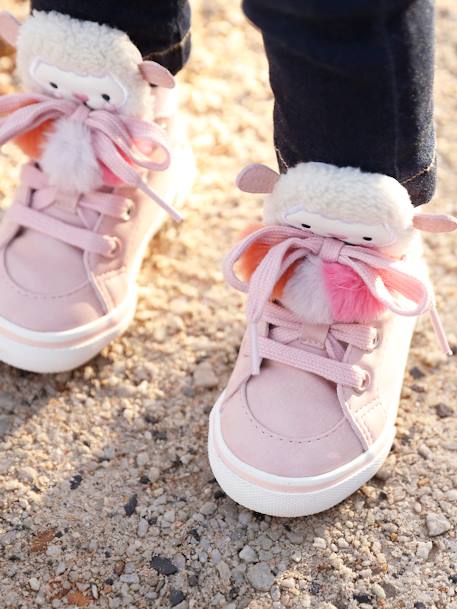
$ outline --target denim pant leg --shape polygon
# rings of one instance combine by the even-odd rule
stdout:
[[[249,19],[261,30],[269,62],[271,84],[275,99],[274,115],[276,148],[281,171],[302,161],[320,161],[343,166],[357,166],[367,171],[388,174],[399,180],[408,190],[414,205],[425,203],[432,197],[435,185],[435,143],[433,121],[434,23],[433,0],[280,0],[244,0],[243,7]]]
[[[78,19],[93,21],[109,25],[126,32],[140,50],[144,58],[157,61],[166,67],[175,75],[187,61],[190,51],[190,28],[191,12],[188,0],[72,0],[32,0],[32,9],[44,11],[55,11],[66,14]]]

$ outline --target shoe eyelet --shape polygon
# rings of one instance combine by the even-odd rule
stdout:
[[[118,237],[114,236],[116,237],[106,237],[109,242],[111,246],[111,250],[110,251],[106,256],[106,257],[111,259],[116,257],[119,253],[121,249],[122,245],[121,241]]]
[[[130,220],[132,218],[136,208],[135,204],[133,201],[129,201],[128,204],[127,208],[124,213],[123,216],[123,220],[126,222]]]
[[[381,340],[380,337],[379,332],[377,331],[371,343],[369,348],[370,352],[374,351],[379,345]]]
[[[366,392],[371,385],[371,375],[368,370],[364,369],[363,368],[364,377],[362,383],[360,387],[356,387],[352,388],[357,395],[361,395]]]

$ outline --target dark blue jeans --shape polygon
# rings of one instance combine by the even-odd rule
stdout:
[[[321,161],[342,166],[349,165],[394,176],[407,188],[415,206],[429,201],[435,189],[435,143],[433,122],[434,20],[433,0],[244,0],[243,7],[247,17],[261,30],[270,68],[270,79],[275,99],[274,114],[274,136],[279,166],[282,172],[301,161]],[[56,10],[80,18],[104,22],[127,31],[145,57],[157,60],[176,73],[185,63],[190,51],[190,10],[187,0],[138,0],[123,2],[116,0],[32,0],[33,7],[40,10]]]

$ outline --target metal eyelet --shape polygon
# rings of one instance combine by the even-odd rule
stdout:
[[[372,341],[371,342],[369,349],[370,352],[374,351],[379,345],[381,340],[380,338],[379,331],[376,331],[376,333]]]
[[[135,204],[133,201],[129,201],[126,209],[123,215],[123,220],[127,222],[131,219],[136,209]]]
[[[361,386],[356,388],[356,387],[353,388],[355,393],[359,395],[365,393],[370,386],[371,384],[371,376],[368,370],[365,369],[363,370],[364,376]]]
[[[122,245],[121,241],[118,237],[114,236],[115,237],[106,237],[106,238],[109,242],[111,246],[110,252],[105,256],[112,259],[116,257],[119,253],[121,249]]]

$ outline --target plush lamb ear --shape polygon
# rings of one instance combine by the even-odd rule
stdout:
[[[0,11],[0,37],[4,39],[10,46],[16,48],[19,31],[21,24],[15,17],[6,11]]]
[[[457,229],[457,218],[447,215],[415,213],[413,219],[413,225],[416,229],[428,232],[438,233],[447,232],[451,232]]]
[[[173,88],[175,85],[175,80],[172,74],[164,67],[153,61],[143,61],[139,67],[140,71],[144,79],[151,84],[161,87],[168,88]]]
[[[278,173],[264,165],[260,164],[251,164],[243,169],[237,176],[236,183],[239,189],[245,192],[253,193],[270,194],[280,176]]]

